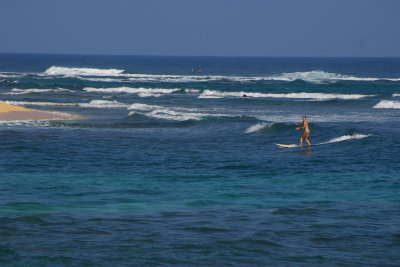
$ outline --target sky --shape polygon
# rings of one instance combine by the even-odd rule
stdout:
[[[400,57],[400,0],[394,0],[0,0],[0,53],[31,53],[147,55],[208,56],[238,56],[337,57]]]

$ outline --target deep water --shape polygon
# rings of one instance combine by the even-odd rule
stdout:
[[[256,266],[400,266],[400,157],[399,125],[400,105],[400,58],[234,58],[38,55],[0,54],[0,100],[30,108],[82,115],[82,119],[66,121],[26,121],[0,122],[0,266],[141,266],[145,265]],[[297,144],[301,131],[295,131],[294,122],[300,122],[302,114],[309,117],[312,147],[281,149],[274,143]]]

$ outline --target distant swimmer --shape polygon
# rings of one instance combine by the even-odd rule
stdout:
[[[299,145],[302,146],[303,140],[307,142],[310,147],[311,145],[311,144],[309,140],[308,141],[308,137],[310,133],[310,131],[306,116],[303,116],[302,119],[303,122],[301,127],[297,127],[296,130],[304,129],[304,131],[301,136]],[[298,123],[294,123],[298,126],[300,125]]]
[[[245,94],[243,94],[242,97],[249,97]]]

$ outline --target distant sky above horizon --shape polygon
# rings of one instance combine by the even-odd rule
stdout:
[[[233,56],[265,56],[344,57],[400,57],[400,1],[396,0],[196,0],[64,0],[0,0],[0,53],[34,53],[144,55]]]

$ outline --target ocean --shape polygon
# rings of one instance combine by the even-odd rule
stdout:
[[[228,266],[400,266],[400,123],[400,58],[262,58],[58,55],[0,54],[0,101],[33,109],[46,110],[79,115],[81,119],[57,121],[22,121],[0,122],[0,266]],[[284,149],[274,143],[297,144],[301,133],[294,124],[304,115],[308,117],[311,133],[309,139],[314,146]]]

